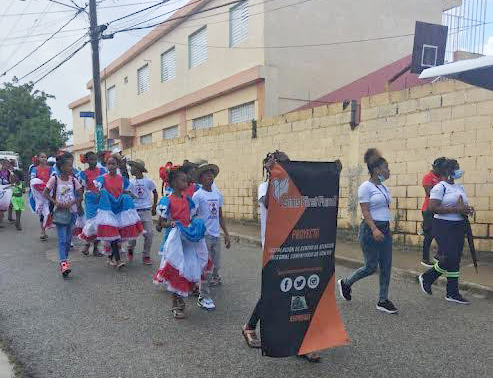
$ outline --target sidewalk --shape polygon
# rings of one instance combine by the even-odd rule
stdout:
[[[493,298],[493,260],[492,256],[483,256],[479,255],[479,272],[476,273],[473,265],[470,256],[464,256],[462,260],[460,284],[461,288],[488,298]],[[425,268],[420,265],[420,252],[416,250],[406,250],[394,245],[393,256],[393,273],[416,280],[418,275],[425,271]],[[233,240],[242,243],[251,243],[257,245],[261,248],[260,235],[260,228],[259,224],[252,222],[242,222],[228,219],[227,224],[228,229]],[[361,249],[357,243],[345,241],[338,237],[336,248],[336,263],[347,267],[354,268],[360,267],[363,263]],[[442,277],[439,282],[443,285],[446,281]]]

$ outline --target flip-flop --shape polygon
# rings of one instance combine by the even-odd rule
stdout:
[[[251,348],[259,348],[261,347],[261,343],[256,334],[255,330],[250,330],[246,328],[245,324],[243,327],[242,325],[242,333],[248,346]]]
[[[315,357],[311,357],[309,354],[305,354],[303,355],[297,355],[298,358],[305,359],[309,362],[312,363],[320,363],[321,361],[321,357],[319,356]]]

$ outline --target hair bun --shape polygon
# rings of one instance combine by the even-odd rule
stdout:
[[[381,158],[382,158],[382,156],[379,150],[375,148],[369,148],[364,155],[364,160],[367,165],[371,165]]]

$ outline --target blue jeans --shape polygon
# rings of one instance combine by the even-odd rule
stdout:
[[[380,285],[379,300],[382,301],[388,299],[388,290],[391,276],[392,258],[392,235],[390,231],[390,227],[388,222],[374,222],[384,235],[384,240],[378,243],[373,237],[371,230],[364,220],[360,225],[359,234],[359,241],[362,249],[365,262],[364,266],[358,269],[345,279],[343,282],[350,286],[359,280],[373,274],[380,265],[380,278],[379,276]]]
[[[58,243],[59,261],[61,262],[67,260],[69,252],[71,247],[72,235],[72,228],[75,222],[75,217],[73,214],[71,223],[67,225],[56,224],[57,233],[58,237]]]

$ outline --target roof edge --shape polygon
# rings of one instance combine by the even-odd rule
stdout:
[[[181,18],[163,23],[155,28],[149,33],[131,47],[124,53],[114,60],[100,72],[101,80],[106,78],[132,60],[156,42],[162,37],[169,33],[186,20],[195,11],[203,7],[213,0],[190,0],[188,3],[171,15],[169,19],[181,17]],[[91,89],[93,86],[93,80],[91,79],[87,84],[87,89]]]
[[[71,102],[68,106],[69,109],[73,109],[80,106],[90,102],[91,101],[91,97],[92,96],[88,95]]]

